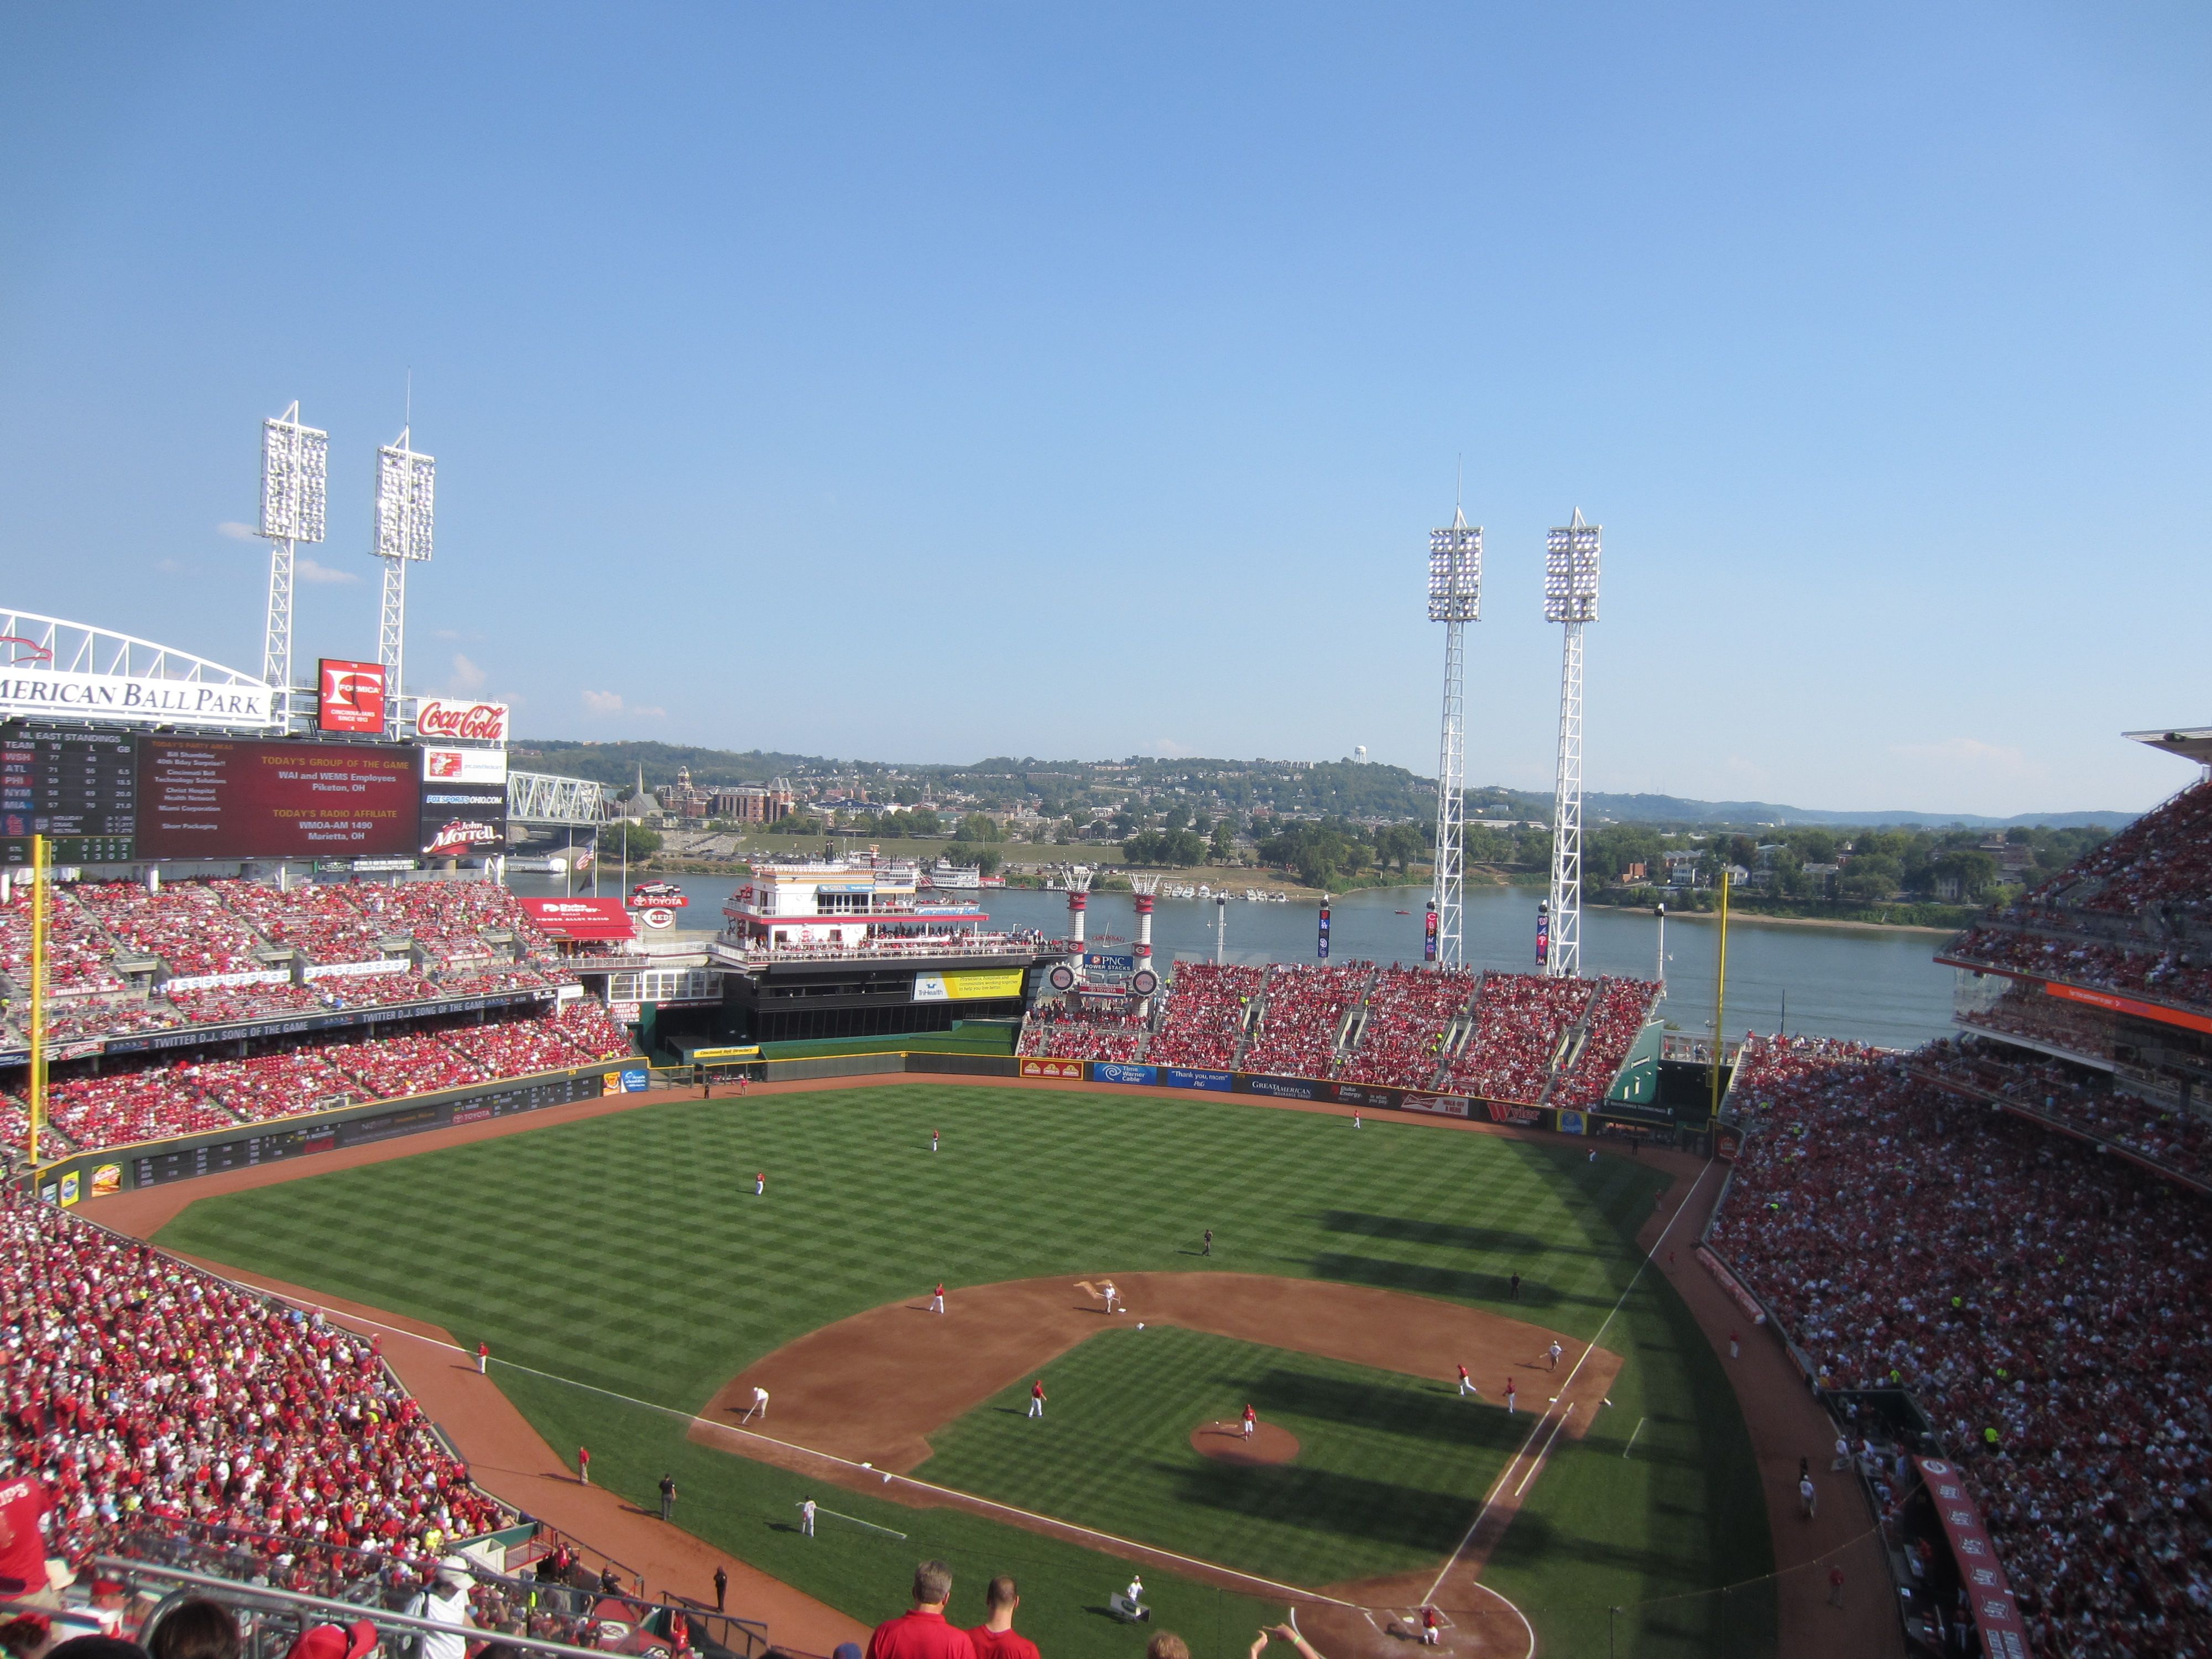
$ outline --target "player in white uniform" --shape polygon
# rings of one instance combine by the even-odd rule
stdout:
[[[1104,1280],[1102,1286],[1104,1300],[1104,1312],[1109,1316],[1115,1312],[1118,1293],[1112,1280]],[[1122,1310],[1126,1311],[1125,1305]]]
[[[752,1401],[741,1419],[741,1425],[750,1421],[757,1412],[764,1423],[770,1396],[766,1389],[757,1385],[752,1389]]]
[[[810,1498],[800,1504],[802,1521],[801,1528],[802,1535],[811,1537],[815,1535],[816,1527],[817,1505],[815,1500]]]
[[[1555,1340],[1549,1346],[1548,1353],[1551,1370],[1555,1370],[1563,1352],[1561,1344]]]

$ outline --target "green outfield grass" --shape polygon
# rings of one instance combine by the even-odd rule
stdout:
[[[913,1534],[904,1544],[834,1524],[811,1543],[787,1528],[802,1482],[685,1441],[684,1419],[744,1364],[817,1326],[923,1289],[1035,1276],[1208,1268],[1339,1279],[1468,1302],[1592,1337],[1627,1357],[1609,1409],[1586,1441],[1559,1444],[1488,1575],[1545,1630],[1582,1632],[1593,1610],[1681,1595],[1765,1573],[1770,1547],[1755,1467],[1725,1379],[1686,1310],[1656,1273],[1637,1284],[1634,1237],[1665,1183],[1654,1170],[1564,1147],[1374,1119],[1355,1132],[1344,1119],[1226,1101],[920,1084],[661,1105],[198,1201],[162,1231],[163,1244],[442,1324],[464,1344],[490,1343],[495,1378],[555,1447],[592,1446],[594,1478],[644,1504],[665,1468],[684,1485],[686,1527],[862,1619],[895,1611],[917,1552],[942,1553],[961,1572],[956,1616],[998,1570],[1025,1576],[1024,1622],[1052,1651],[1128,1655],[1133,1636],[1092,1611],[1123,1569],[1102,1557],[974,1517],[842,1496],[836,1506]],[[1206,1493],[1168,1478],[1135,1483],[1103,1514],[1065,1518],[1164,1543],[1211,1525]],[[1404,1446],[1364,1478],[1472,1518],[1492,1449],[1465,1449],[1449,1479],[1433,1474],[1440,1450]],[[1156,1604],[1206,1659],[1241,1649],[1262,1607],[1189,1585],[1159,1584]],[[1377,1542],[1343,1538],[1339,1516],[1316,1513],[1297,1583],[1344,1579],[1371,1570]],[[1693,1601],[1623,1652],[1700,1655],[1716,1650]],[[948,1431],[935,1464],[970,1458],[966,1424]],[[1205,1226],[1218,1235],[1212,1260],[1194,1254]],[[1508,1275],[1524,1276],[1520,1304],[1507,1301]]]
[[[1531,1420],[1457,1397],[1456,1387],[1167,1326],[1137,1331],[1133,1324],[1086,1340],[1049,1368],[1047,1416],[1030,1420],[1026,1382],[1007,1390],[933,1437],[933,1454],[916,1476],[1046,1514],[1081,1517],[1089,1524],[1289,1583],[1312,1586],[1433,1565],[1453,1550],[1468,1524],[1468,1493],[1485,1492],[1525,1436]],[[1294,1464],[1235,1468],[1193,1449],[1188,1435],[1200,1423],[1236,1419],[1249,1401],[1266,1423],[1289,1431],[1301,1446]]]

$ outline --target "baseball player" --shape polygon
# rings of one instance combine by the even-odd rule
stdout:
[[[757,1172],[756,1178],[756,1196],[764,1195],[765,1185],[765,1176],[763,1172]]]
[[[1254,1407],[1249,1402],[1243,1409],[1242,1419],[1242,1431],[1243,1437],[1249,1438],[1254,1437],[1256,1430],[1256,1413]]]
[[[489,1351],[487,1344],[480,1341],[477,1350],[477,1366],[480,1375],[488,1374],[488,1362]]]
[[[1363,1121],[1360,1110],[1355,1109],[1353,1120],[1353,1128],[1358,1129],[1363,1127]]]
[[[1033,1381],[1030,1405],[1027,1416],[1033,1419],[1043,1418],[1047,1396],[1041,1378]]]
[[[1516,1393],[1513,1379],[1509,1376],[1505,1385],[1505,1399],[1510,1414],[1515,1414],[1516,1411]]]
[[[750,1421],[757,1412],[764,1423],[770,1395],[766,1389],[757,1385],[752,1389],[752,1401],[741,1419],[741,1425]]]
[[[940,1281],[936,1285],[932,1297],[931,1311],[941,1315],[945,1312],[944,1282]]]
[[[1102,1288],[1104,1299],[1104,1312],[1109,1316],[1116,1311],[1117,1291],[1113,1282],[1109,1279],[1103,1281]],[[1126,1312],[1126,1304],[1121,1310]]]
[[[1425,1645],[1438,1645],[1440,1642],[1439,1615],[1434,1605],[1425,1605],[1422,1610],[1422,1641]]]
[[[932,1143],[931,1149],[933,1153],[939,1151],[939,1131],[933,1127],[932,1133]]]
[[[1479,1389],[1472,1382],[1469,1372],[1462,1363],[1456,1366],[1458,1376],[1458,1392],[1461,1398],[1473,1394],[1479,1396]]]
[[[816,1530],[817,1503],[810,1497],[800,1504],[802,1535],[811,1537],[815,1535]]]
[[[1555,1371],[1556,1368],[1563,1352],[1562,1345],[1555,1339],[1550,1345],[1547,1351],[1550,1370]]]

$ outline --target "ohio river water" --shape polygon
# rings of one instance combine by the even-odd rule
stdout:
[[[1735,918],[1731,924],[1725,1022],[1729,1033],[1776,1030],[1786,1014],[1787,1030],[1908,1048],[1948,1032],[1954,971],[1930,960],[1946,935],[1922,930],[1807,927]],[[1355,892],[1333,901],[1331,961],[1420,962],[1425,890],[1389,889]],[[1464,948],[1470,966],[1533,971],[1539,889],[1479,885],[1468,889]],[[1226,908],[1226,958],[1231,962],[1316,961],[1317,911],[1313,902],[1261,903],[1237,900]],[[1686,1033],[1711,1030],[1717,925],[1670,916],[1666,928],[1668,994],[1660,1014]],[[1583,972],[1654,976],[1658,926],[1648,912],[1591,908],[1583,916]],[[1216,906],[1210,901],[1160,899],[1154,915],[1154,946],[1158,957],[1213,957]],[[993,927],[1065,933],[1066,900],[1062,893],[994,889],[984,902]],[[675,876],[690,902],[678,926],[711,930],[721,925],[720,907],[744,878]],[[1087,931],[1093,940],[1134,938],[1134,909],[1129,895],[1103,893],[1091,896]],[[560,878],[515,873],[509,883],[520,893],[560,893]],[[603,896],[617,892],[617,871],[611,864],[600,880]]]

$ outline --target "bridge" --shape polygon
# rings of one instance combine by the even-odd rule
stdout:
[[[603,787],[599,782],[571,777],[510,770],[507,777],[508,816],[511,823],[553,827],[598,827],[605,822]]]

